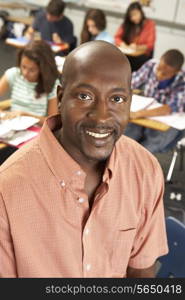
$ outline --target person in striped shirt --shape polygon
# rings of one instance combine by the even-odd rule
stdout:
[[[130,117],[132,119],[142,118],[156,116],[171,114],[173,112],[185,112],[185,73],[182,69],[184,58],[183,54],[178,49],[172,49],[165,52],[162,56],[159,62],[153,59],[148,61],[136,72],[132,73],[132,89],[139,89],[143,90],[143,95],[147,97],[154,97],[162,106],[156,108],[131,112]],[[151,152],[163,152],[169,150],[183,136],[183,132],[172,127],[164,132],[151,129],[130,123],[127,127],[125,134],[139,142]]]
[[[56,89],[59,82],[59,76],[53,53],[49,45],[45,42],[41,40],[31,42],[24,48],[19,51],[17,58],[17,67],[13,67],[5,71],[5,72],[0,81],[0,96],[4,95],[5,93],[9,91],[11,95],[12,104],[11,107],[11,112],[8,113],[8,117],[13,117],[19,115],[26,115],[38,117],[41,125],[44,121],[46,116],[57,113],[58,109],[57,106]]]

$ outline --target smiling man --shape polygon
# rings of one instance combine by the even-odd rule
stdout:
[[[0,252],[1,260],[0,277],[154,277],[154,266],[156,258],[168,252],[166,238],[162,197],[163,193],[163,179],[161,170],[157,161],[150,153],[136,142],[122,134],[128,122],[131,97],[131,70],[127,59],[117,47],[102,41],[96,41],[83,44],[68,55],[64,65],[62,82],[58,89],[58,97],[60,114],[49,118],[45,123],[39,137],[18,151],[1,166],[0,175]]]

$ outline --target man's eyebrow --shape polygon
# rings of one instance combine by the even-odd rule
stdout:
[[[85,88],[90,89],[94,89],[96,88],[92,86],[92,85],[84,83],[81,83],[77,85],[76,88]]]
[[[121,87],[116,87],[118,88],[114,88],[113,87],[112,92],[128,92],[128,89]]]
[[[89,89],[96,90],[96,87],[93,86],[89,84],[83,83],[79,84],[75,87],[78,88],[85,88]],[[121,87],[117,87],[115,88],[114,88],[110,91],[113,92],[128,92],[128,89]]]

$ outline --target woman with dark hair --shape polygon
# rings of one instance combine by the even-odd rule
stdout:
[[[92,9],[88,10],[85,17],[83,26],[81,34],[81,44],[92,40],[103,40],[111,43],[115,43],[114,42],[113,38],[109,35],[105,29],[106,29],[106,17],[103,11],[99,9]]]
[[[126,12],[124,22],[119,28],[115,35],[115,41],[116,45],[120,47],[127,56],[131,64],[132,71],[135,71],[141,67],[148,59],[152,58],[153,54],[154,47],[156,35],[155,30],[155,22],[145,17],[145,15],[139,2],[132,2],[129,6]]]
[[[5,72],[0,81],[0,96],[4,95],[8,91],[10,91],[12,103],[11,106],[11,112],[8,111],[9,117],[20,115],[26,115],[38,117],[41,125],[42,124],[46,116],[57,113],[57,106],[56,89],[59,82],[58,78],[59,76],[53,53],[49,45],[45,42],[41,40],[31,42],[24,48],[19,51],[17,58],[17,67],[13,67],[5,71]]]

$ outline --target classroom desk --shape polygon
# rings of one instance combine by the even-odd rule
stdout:
[[[0,111],[6,110],[11,107],[11,99],[7,99],[7,100],[0,101]],[[6,145],[8,144],[1,142],[0,142],[0,150],[8,146]],[[37,128],[35,130],[33,127],[32,131],[38,131]]]
[[[24,48],[27,44],[30,41],[25,39],[27,38],[22,37],[20,38],[7,38],[5,41],[5,43],[11,46],[13,46],[17,48]],[[58,44],[52,43],[51,46],[52,51],[57,54],[58,52],[67,50],[68,48],[67,44],[66,43],[62,44]]]
[[[9,21],[14,22],[18,22],[22,23],[26,25],[31,25],[33,22],[33,17],[30,16],[26,17],[10,16],[9,15],[6,19]]]
[[[130,56],[135,57],[145,54],[145,51],[141,50],[136,50],[138,51],[134,50],[130,49],[131,48],[123,47],[118,47],[125,55],[129,55]]]
[[[11,99],[7,99],[7,100],[0,101],[0,110],[4,110],[10,108],[11,104]]]
[[[0,8],[9,9],[22,9],[29,10],[35,7],[36,6],[27,3],[25,4],[18,3],[16,2],[12,2],[8,3],[0,2]]]
[[[134,119],[129,121],[129,122],[142,126],[152,129],[162,131],[166,131],[171,127],[161,122],[154,120],[145,118],[141,118],[139,119]]]

